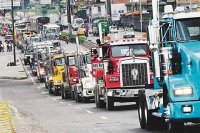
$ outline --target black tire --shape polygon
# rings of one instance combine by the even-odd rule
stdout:
[[[109,110],[113,110],[114,108],[114,98],[112,97],[107,96],[106,101],[106,109]]]
[[[103,108],[105,106],[105,102],[101,100],[100,99],[99,91],[98,84],[95,91],[95,103],[97,108]]]
[[[64,91],[64,87],[61,87],[61,95],[62,99],[65,99],[66,97]]]
[[[54,90],[54,95],[57,96],[59,95],[59,90],[57,89]]]
[[[41,78],[40,76],[40,81],[41,83],[44,82],[44,78]]]
[[[48,89],[48,86],[46,80],[45,81],[45,88]]]
[[[75,88],[74,93],[74,98],[76,102],[81,102],[80,97],[77,91],[77,88]]]
[[[156,110],[148,110],[146,98],[144,89],[139,91],[139,95],[138,99],[139,97],[138,108],[139,118],[141,128],[145,129],[146,128],[148,130],[155,130],[164,128],[165,122],[164,124],[164,119],[160,118],[158,118],[152,115],[152,112],[156,112]]]
[[[184,122],[169,122],[168,125],[168,132],[171,133],[184,133]]]
[[[144,93],[141,89],[138,93],[138,114],[139,118],[140,126],[142,129],[146,129],[145,120],[145,119],[144,116],[145,118],[144,105],[145,107],[144,102],[145,100]]]
[[[85,103],[89,103],[90,101],[91,100],[87,97],[83,97],[83,102]]]
[[[51,85],[48,85],[49,94],[53,94],[54,93],[52,89]]]
[[[72,100],[75,100],[74,91],[71,90],[70,92],[70,96]]]

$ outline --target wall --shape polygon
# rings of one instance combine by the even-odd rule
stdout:
[[[119,21],[120,19],[120,15],[126,13],[127,13],[127,8],[125,4],[126,3],[122,3],[118,4],[111,4],[111,11],[112,21]]]

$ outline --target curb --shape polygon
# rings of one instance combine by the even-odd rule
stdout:
[[[0,100],[0,132],[3,133],[15,133],[14,127],[10,111],[9,105],[5,100],[1,99]]]
[[[19,56],[21,63],[26,74],[26,78],[24,79],[28,78],[28,74],[25,67],[24,63],[21,56]]]
[[[27,79],[28,77],[28,75],[25,68],[23,63],[21,57],[19,57],[22,64],[24,70],[26,74],[26,77],[18,77],[4,76],[0,76],[0,79],[6,79],[19,80]]]

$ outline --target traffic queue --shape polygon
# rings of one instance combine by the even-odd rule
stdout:
[[[153,84],[152,77],[153,76],[150,65],[150,57],[149,48],[146,40],[139,40],[132,38],[113,41],[108,37],[104,44],[97,40],[98,44],[90,50],[73,52],[69,53],[62,49],[58,40],[48,40],[38,37],[38,35],[33,33],[34,34],[24,35],[24,42],[26,47],[24,53],[24,64],[27,65],[29,64],[32,70],[32,74],[36,76],[40,82],[44,82],[46,89],[48,89],[49,94],[60,95],[62,99],[72,99],[78,102],[86,102],[95,101],[96,107],[100,108],[105,106],[107,110],[113,110],[115,102],[137,102],[138,90],[143,89],[148,85],[150,86]],[[73,47],[76,47],[75,43]]]

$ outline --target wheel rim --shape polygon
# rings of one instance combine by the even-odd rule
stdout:
[[[142,108],[140,104],[139,105],[139,116],[140,122],[142,119]]]
[[[144,109],[144,113],[145,119],[144,117],[145,121],[146,123],[148,118],[146,117],[148,117],[147,112],[147,108],[145,104]]]

